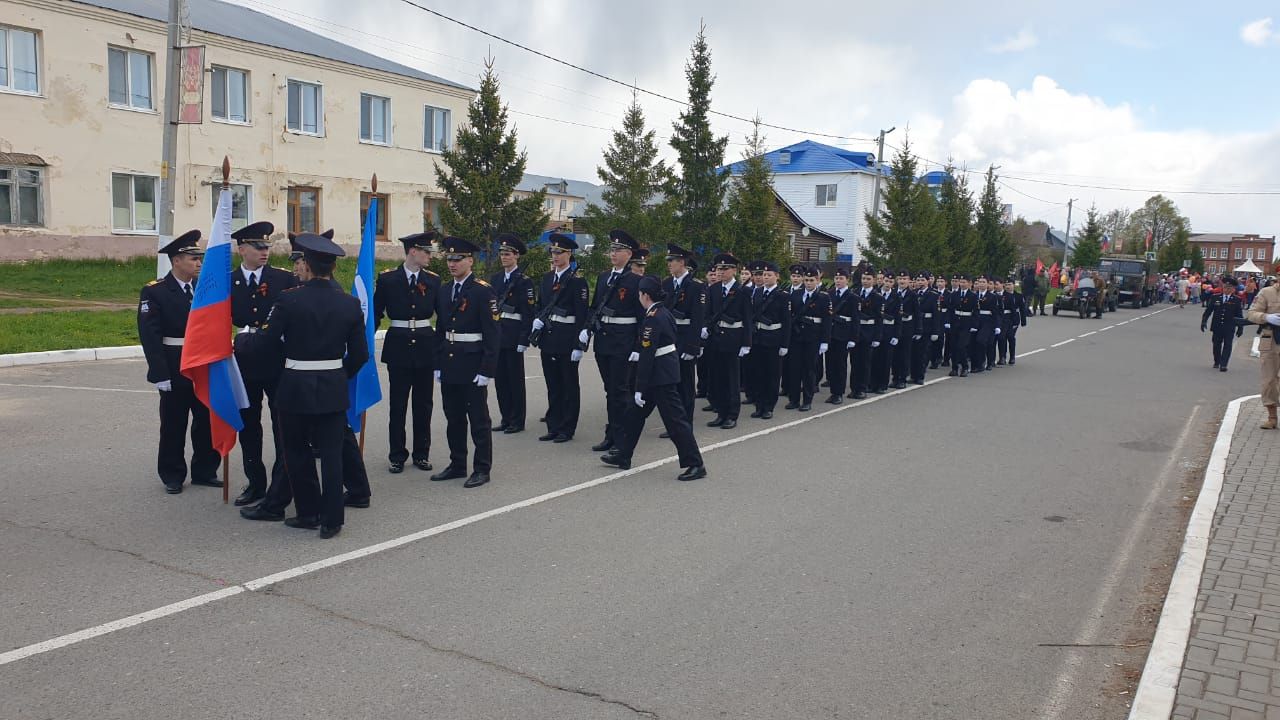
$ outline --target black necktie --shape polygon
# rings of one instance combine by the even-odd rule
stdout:
[[[608,283],[610,287],[614,284],[620,274],[616,271],[611,273]]]
[[[183,285],[185,295],[189,301],[193,299],[192,285],[188,283]]]
[[[255,294],[258,288],[259,284],[257,281],[257,273],[251,272],[249,278],[248,288],[251,295]]]
[[[411,290],[414,290],[417,283],[417,273],[411,273],[409,277],[409,283]]]
[[[455,283],[452,296],[452,303],[456,304],[460,295],[461,285],[460,283]]]

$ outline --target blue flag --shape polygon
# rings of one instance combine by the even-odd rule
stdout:
[[[360,432],[362,425],[362,413],[382,399],[374,350],[376,325],[372,316],[372,292],[374,277],[375,236],[377,217],[377,198],[373,196],[370,200],[364,226],[356,273],[351,292],[360,302],[365,321],[365,334],[368,351],[368,360],[349,381],[349,408],[347,412],[348,423],[354,432]]]

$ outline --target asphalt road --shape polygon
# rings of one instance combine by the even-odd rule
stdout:
[[[1226,401],[1256,391],[1257,365],[1241,339],[1231,373],[1211,371],[1208,336],[1198,333],[1199,309],[1121,310],[1101,320],[1037,317],[1020,335],[1018,366],[966,379],[944,378],[867,402],[742,422],[734,432],[696,426],[712,477],[691,484],[673,481],[679,470],[653,416],[630,473],[615,473],[589,451],[604,418],[595,364],[583,363],[584,412],[577,439],[569,445],[538,444],[535,431],[496,437],[494,481],[480,490],[429,481],[420,471],[385,473],[385,408],[372,410],[367,457],[375,494],[371,510],[349,510],[345,532],[330,542],[280,524],[245,522],[208,487],[168,497],[153,473],[156,399],[137,360],[0,370],[0,654],[0,718],[254,718],[276,716],[363,718],[1116,718],[1124,716],[1123,668],[1140,668],[1151,629],[1143,623],[1180,541],[1185,482],[1197,473]],[[538,363],[530,357],[530,425],[546,405]],[[440,468],[447,456],[438,406],[432,459]],[[120,620],[195,598],[154,616]]]

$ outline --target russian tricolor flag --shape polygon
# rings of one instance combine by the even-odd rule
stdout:
[[[232,265],[231,240],[231,190],[222,188],[188,321],[180,366],[181,373],[192,381],[196,395],[209,408],[213,447],[225,458],[235,445],[238,431],[243,427],[240,410],[248,406],[248,400],[242,377],[233,353],[229,278]]]

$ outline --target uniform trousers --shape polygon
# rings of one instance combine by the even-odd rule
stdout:
[[[850,355],[850,350],[847,346],[847,341],[839,340],[833,340],[829,345],[829,349],[825,356],[826,375],[828,379],[831,394],[835,396],[843,396],[847,389],[848,370]]]
[[[923,335],[918,339],[913,339],[908,341],[910,348],[910,379],[915,382],[924,382],[929,353],[931,349],[931,343],[927,335]]]
[[[702,465],[703,461],[695,439],[689,417],[685,413],[677,384],[666,384],[652,387],[643,392],[644,407],[637,407],[633,401],[626,410],[623,433],[616,446],[616,454],[627,460],[631,459],[646,420],[656,407],[666,430],[677,450],[680,467],[685,468]]]
[[[874,390],[884,390],[889,384],[893,353],[893,347],[889,344],[888,337],[880,341],[879,347],[872,349],[870,387]]]
[[[595,357],[606,397],[607,419],[604,440],[608,442],[616,440],[622,428],[622,420],[628,404],[632,400],[630,391],[632,368],[627,354],[602,354],[597,351]]]
[[[718,416],[722,418],[737,420],[740,411],[741,401],[741,385],[740,366],[737,347],[730,350],[713,349],[706,352],[709,357],[708,365],[709,377],[708,397]]]
[[[487,388],[471,383],[441,383],[441,398],[447,424],[446,436],[449,447],[450,468],[466,470],[468,457],[467,436],[469,427],[474,450],[472,472],[490,473],[492,462],[492,429],[487,400]]]
[[[1270,406],[1275,406],[1280,403],[1280,346],[1271,339],[1263,337],[1260,341],[1262,383],[1261,394],[1262,404]],[[1280,329],[1272,325],[1269,329],[1273,334]]]
[[[973,335],[969,328],[957,322],[948,333],[948,351],[950,355],[950,363],[953,370],[968,369],[968,350],[972,340],[970,336]]]
[[[783,358],[778,357],[778,347],[768,347],[756,345],[752,347],[748,357],[753,358],[753,364],[755,368],[755,386],[752,392],[752,397],[758,411],[763,412],[772,412],[775,408],[779,397],[780,379]]]
[[[696,376],[697,374],[695,397],[707,397],[709,390],[709,374],[707,368],[709,360],[709,354],[705,351],[696,358]]]
[[[853,395],[865,394],[869,388],[871,360],[873,351],[869,341],[855,340],[855,347],[851,350],[852,362],[852,371],[849,385]]]
[[[541,363],[548,394],[547,432],[565,435],[571,437],[575,434],[580,412],[580,394],[579,363],[571,361],[571,351],[557,352],[544,351],[541,354]]]
[[[740,366],[741,388],[741,392],[745,394],[747,402],[751,403],[755,402],[755,393],[757,389],[759,357],[756,353],[751,352],[747,355],[739,358]]]
[[[524,370],[524,353],[518,351],[514,348],[499,350],[497,370],[494,378],[495,388],[500,415],[500,424],[510,427],[523,428],[526,420],[526,394]]]
[[[812,401],[817,385],[816,370],[820,358],[818,341],[801,341],[793,339],[787,358],[788,364],[788,373],[791,378],[788,395],[789,402],[806,404]]]
[[[279,415],[288,471],[299,519],[318,518],[324,527],[340,527],[344,521],[343,476],[343,430],[347,427],[345,412],[314,414],[295,414],[281,411]],[[320,478],[316,474],[315,454],[319,456]]]
[[[191,381],[179,375],[171,380],[172,390],[159,392],[160,436],[157,457],[157,471],[162,482],[167,485],[182,485],[187,476],[187,464],[185,458],[185,445],[189,421],[192,448],[191,479],[210,480],[216,479],[221,456],[212,447],[208,408],[196,397]]]
[[[681,397],[687,419],[692,421],[695,404],[696,373],[697,359],[687,360],[680,360],[681,381],[679,387]]]
[[[892,377],[895,384],[904,383],[909,375],[911,364],[912,342],[911,335],[903,334],[896,346],[892,346]]]
[[[434,385],[433,368],[425,366],[415,367],[400,365],[388,365],[389,391],[389,416],[388,423],[389,451],[388,460],[393,463],[404,463],[410,458],[410,451],[406,447],[406,420],[412,396],[412,460],[429,460],[431,436],[430,424],[434,403]]]
[[[284,474],[284,453],[273,400],[275,384],[244,379],[249,405],[240,411],[243,427],[239,434],[243,469],[249,487],[258,494],[265,493],[268,486],[268,479],[263,456],[264,432],[262,422],[262,410],[264,394],[267,400],[272,423],[274,456],[271,474],[272,484]]]
[[[1221,367],[1227,367],[1232,353],[1235,339],[1235,328],[1229,328],[1224,332],[1214,331],[1212,334],[1212,339],[1213,355],[1215,364]]]
[[[366,469],[356,436],[348,425],[344,431],[341,448],[343,478],[342,483],[347,493],[353,498],[366,498],[372,496]],[[263,509],[282,513],[293,501],[294,495],[287,468],[289,458],[285,453],[285,469],[279,478],[273,476],[262,504]],[[314,474],[314,449],[304,462],[310,463]]]
[[[1011,364],[1016,358],[1016,338],[1020,325],[1016,323],[1010,325],[1005,334],[1008,351],[1008,360]]]

